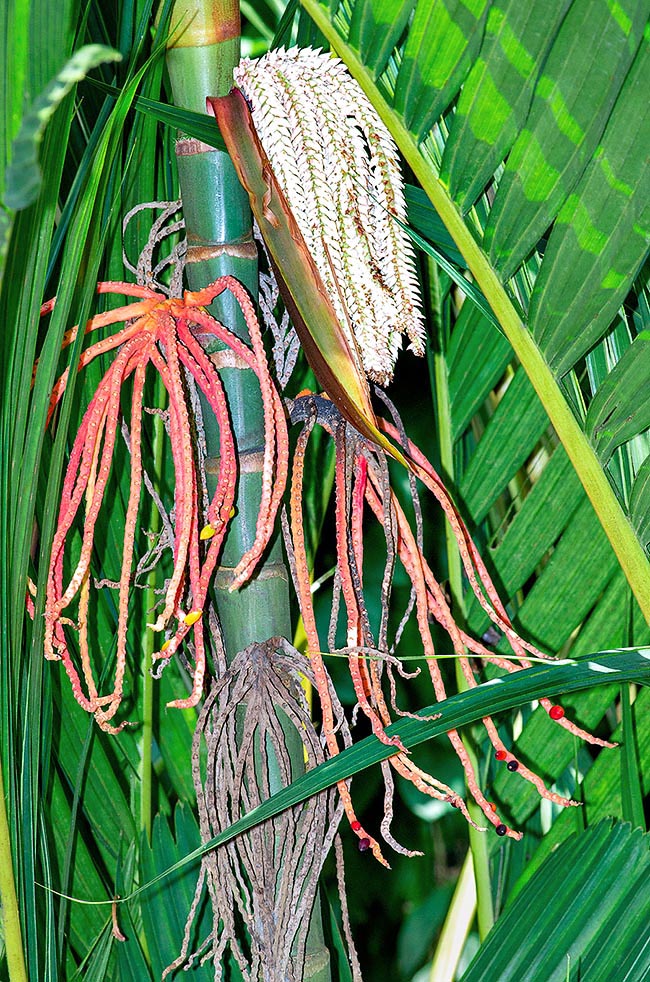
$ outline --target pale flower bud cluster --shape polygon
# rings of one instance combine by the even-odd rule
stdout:
[[[359,86],[339,60],[318,50],[293,48],[275,50],[256,60],[243,59],[233,76],[249,104],[257,134],[316,265],[360,369],[382,385],[390,381],[404,333],[414,353],[424,353],[424,326],[413,252],[407,234],[393,216],[405,222],[406,210],[396,147],[390,135]]]

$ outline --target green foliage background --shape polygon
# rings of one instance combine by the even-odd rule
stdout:
[[[647,250],[648,145],[648,3],[562,0],[552,4],[378,0],[285,6],[270,2],[243,5],[245,51],[257,54],[275,39],[330,46],[345,60],[390,126],[411,171],[410,220],[414,229],[484,294],[499,323],[461,294],[425,250],[421,257],[429,315],[429,358],[425,365],[403,357],[393,391],[411,436],[441,466],[521,631],[544,649],[571,657],[647,644],[650,588],[646,550],[650,537]],[[101,734],[76,705],[57,666],[42,665],[42,603],[33,625],[24,614],[25,578],[46,568],[65,453],[93,379],[83,379],[66,397],[54,440],[42,430],[64,329],[92,313],[96,280],[122,278],[121,218],[136,203],[177,197],[172,125],[205,136],[205,123],[186,113],[162,124],[160,103],[168,102],[162,43],[172,9],[165,4],[156,24],[151,3],[12,0],[0,9],[4,65],[0,184],[2,438],[0,740],[8,829],[0,838],[5,884],[10,851],[29,978],[154,979],[178,951],[197,867],[188,866],[120,910],[124,945],[110,937],[110,907],[69,903],[50,891],[107,901],[169,868],[199,846],[189,763],[195,713],[164,710],[184,682],[168,673],[153,687],[150,717],[142,710],[146,596],[134,599],[128,716],[151,721],[151,760],[144,728],[126,729],[117,740]],[[465,977],[476,978],[642,978],[647,925],[627,914],[635,903],[642,910],[648,843],[639,831],[598,821],[610,815],[644,829],[643,801],[649,781],[650,725],[646,704],[644,652],[599,659],[621,673],[613,679],[569,665],[557,690],[550,675],[534,674],[502,705],[486,690],[517,755],[585,805],[558,815],[514,776],[496,769],[473,721],[486,711],[483,693],[451,700],[442,722],[467,722],[484,781],[511,822],[526,833],[521,845],[471,836],[481,907],[498,915],[511,904]],[[399,786],[394,832],[426,859],[396,859],[389,873],[346,846],[350,909],[367,979],[447,978],[431,959],[469,841],[465,824],[453,809],[437,809]],[[426,504],[426,547],[473,632],[488,628],[479,607],[466,600],[458,564],[438,515]],[[562,704],[580,723],[621,740],[621,750],[595,755],[580,747],[530,702],[553,691],[568,693]],[[354,783],[358,810],[371,819],[382,808],[375,746],[362,742],[353,766],[343,754],[322,780],[361,770]],[[441,737],[418,745],[417,759],[453,786],[461,780],[456,760]],[[110,672],[116,615],[106,598],[96,620],[98,643]],[[3,887],[6,945],[2,972],[18,979],[11,914]],[[105,540],[119,542],[126,490],[118,482]],[[417,680],[401,695],[404,706],[417,712],[432,701],[428,684]],[[68,89],[51,81],[86,43],[106,46],[80,55]],[[125,249],[133,257],[146,241],[148,218],[131,225]],[[331,566],[326,522],[314,564],[317,577]],[[366,581],[382,560],[379,540],[368,543]],[[38,321],[40,303],[56,293],[59,302],[47,325]],[[563,932],[543,933],[569,909],[577,914]],[[540,930],[539,942],[516,911],[519,902]],[[88,73],[119,91],[116,98],[82,77]],[[552,863],[573,873],[560,891]],[[407,632],[401,652],[417,655],[416,638]],[[543,948],[545,960],[531,968],[530,952]],[[148,453],[155,460],[156,433],[150,428]],[[323,589],[319,603],[326,619],[329,599]],[[595,883],[598,905],[585,903]],[[593,957],[609,945],[609,962]]]

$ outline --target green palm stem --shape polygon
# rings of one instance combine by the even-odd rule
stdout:
[[[229,658],[252,642],[277,635],[290,636],[287,576],[278,542],[271,551],[254,581],[232,595],[228,592],[234,566],[254,540],[261,486],[261,454],[264,444],[264,419],[258,381],[252,370],[226,367],[219,370],[228,396],[241,470],[235,507],[237,520],[231,523],[215,584],[215,595]],[[179,143],[177,162],[188,241],[187,278],[191,289],[199,289],[220,276],[231,275],[244,284],[254,299],[257,295],[258,269],[248,199],[226,154],[189,141]],[[206,95],[226,94],[232,86],[232,70],[239,60],[239,5],[231,0],[206,4],[208,14],[202,15],[200,0],[177,0],[171,24],[191,24],[168,51],[168,68],[176,105],[204,113]],[[227,292],[210,305],[210,312],[245,340],[248,336],[244,320],[235,299]],[[202,409],[209,460],[206,465],[209,493],[215,491],[219,447],[217,423],[204,402]],[[219,342],[203,345],[210,355],[224,346]]]
[[[435,343],[434,350],[429,349],[429,364],[431,375],[431,385],[435,400],[435,409],[441,470],[444,479],[453,486],[454,476],[453,438],[451,428],[451,412],[447,365],[445,357],[446,342],[440,298],[440,288],[437,266],[431,259],[427,259],[431,306],[434,313],[434,329]],[[472,861],[476,886],[476,906],[479,935],[482,940],[487,936],[494,922],[494,917],[487,836],[470,825],[469,830],[470,848],[468,854]],[[466,618],[466,609],[463,592],[461,559],[457,544],[449,523],[445,520],[445,543],[449,586],[456,619],[464,623]],[[478,774],[478,763],[472,741],[463,736],[463,741],[474,771]],[[482,814],[476,803],[471,800],[467,804],[470,815],[477,824],[482,824]],[[456,663],[456,679],[459,691],[466,691],[468,686],[458,663]],[[446,921],[455,917],[457,912],[466,912],[466,908],[456,906],[452,903]]]
[[[256,375],[249,369],[222,367],[220,372],[229,404],[240,469],[233,521],[226,538],[214,584],[214,595],[229,661],[249,644],[276,636],[291,638],[288,575],[277,536],[251,582],[233,594],[229,592],[234,567],[254,541],[261,494],[262,452],[265,439],[262,400]],[[258,292],[257,250],[252,233],[252,220],[247,196],[226,153],[189,141],[180,141],[176,152],[188,244],[186,272],[190,288],[199,289],[222,275],[232,275],[244,284],[255,300]],[[172,38],[168,46],[167,63],[175,105],[205,113],[205,97],[227,95],[233,84],[233,70],[240,58],[240,25],[238,0],[177,0],[172,15]],[[319,904],[316,900],[309,930],[305,976],[311,982],[330,982],[329,955],[323,938]],[[215,491],[220,437],[217,422],[204,400],[202,410],[207,449],[206,480],[209,495]],[[235,299],[225,292],[209,307],[211,313],[241,337],[247,340],[247,328]],[[303,741],[286,719],[283,725],[293,778],[304,772]],[[218,343],[203,343],[208,355],[224,347]],[[272,793],[280,789],[279,780],[269,773]]]

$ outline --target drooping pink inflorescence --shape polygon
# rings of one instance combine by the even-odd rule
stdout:
[[[417,626],[437,702],[442,702],[448,697],[431,635],[430,622],[435,621],[446,631],[469,688],[479,684],[471,658],[482,664],[488,662],[509,673],[531,666],[527,656],[548,658],[515,631],[485,566],[442,481],[420,450],[394,425],[380,419],[380,427],[407,452],[412,470],[439,502],[456,540],[468,583],[490,620],[506,637],[516,661],[493,651],[458,627],[443,588],[436,579],[402,507],[390,485],[384,454],[343,420],[329,400],[305,393],[293,402],[291,419],[305,422],[297,444],[291,487],[291,512],[290,547],[303,620],[323,712],[323,737],[332,756],[340,751],[328,702],[327,677],[309,584],[302,519],[302,478],[306,446],[316,421],[332,435],[336,451],[336,578],[345,611],[346,635],[346,652],[359,710],[367,716],[374,734],[397,751],[388,759],[395,770],[428,796],[452,803],[471,821],[466,805],[453,790],[414,764],[398,739],[384,732],[395,716],[407,715],[396,706],[393,667],[405,675],[387,642],[386,621],[395,559],[400,561],[412,585]],[[384,613],[377,641],[370,628],[363,589],[363,522],[366,509],[372,513],[386,532],[387,564],[382,586],[381,606]],[[468,790],[498,835],[519,839],[522,834],[508,827],[484,794],[459,733],[452,729],[447,735],[462,764]],[[497,759],[534,785],[542,797],[565,807],[577,803],[547,788],[543,780],[506,749],[491,716],[482,719]],[[339,786],[352,830],[377,859],[385,863],[379,844],[362,826],[355,816],[347,786]],[[543,698],[540,702],[552,720],[579,738],[600,746],[612,745],[582,730],[565,717],[563,709]],[[383,692],[382,675],[386,668],[391,688],[390,707]],[[336,613],[328,640],[329,651],[335,650]]]
[[[225,393],[216,368],[194,335],[214,335],[257,375],[262,393],[265,425],[261,499],[254,542],[233,573],[231,589],[240,587],[250,578],[271,536],[290,467],[284,404],[270,375],[254,307],[244,288],[232,277],[224,277],[199,292],[172,299],[145,287],[121,283],[100,283],[99,293],[115,292],[138,298],[137,302],[95,317],[86,324],[86,333],[113,324],[125,324],[115,334],[86,348],[79,357],[80,370],[101,354],[116,353],[87,408],[71,450],[47,578],[45,657],[62,660],[78,702],[109,732],[120,730],[112,722],[121,703],[125,674],[128,615],[143,478],[141,442],[144,387],[149,366],[160,378],[168,395],[168,431],[175,474],[172,570],[165,587],[162,609],[151,627],[169,635],[154,659],[170,659],[186,637],[193,642],[192,692],[169,704],[178,707],[195,706],[202,695],[206,665],[203,618],[209,588],[233,508],[238,471],[237,456]],[[448,698],[430,632],[430,620],[436,620],[448,635],[468,686],[479,684],[470,657],[512,673],[545,656],[517,634],[473,542],[445,486],[424,455],[397,426],[380,419],[380,427],[407,452],[412,471],[437,499],[455,536],[468,583],[493,624],[506,636],[515,659],[495,653],[458,627],[444,591],[427,562],[418,537],[390,485],[385,453],[348,425],[328,398],[309,394],[292,401],[291,419],[304,424],[297,438],[293,460],[289,516],[284,534],[306,633],[314,681],[322,708],[322,735],[329,757],[340,752],[330,681],[314,613],[303,524],[304,462],[311,433],[317,422],[329,432],[335,444],[336,581],[344,612],[347,659],[358,705],[378,739],[396,751],[383,766],[388,802],[392,789],[391,767],[428,796],[452,803],[472,822],[465,802],[451,788],[416,765],[398,738],[385,732],[396,716],[411,715],[396,707],[394,671],[407,675],[387,641],[389,599],[396,561],[400,561],[412,585],[412,606],[437,701]],[[129,418],[130,480],[118,592],[117,660],[112,692],[97,691],[89,652],[88,616],[91,591],[90,562],[113,459],[125,383],[131,389]],[[187,389],[188,377],[203,394],[219,423],[219,470],[216,490],[204,512]],[[363,587],[364,523],[367,512],[375,516],[386,534],[387,561],[382,582],[381,621],[377,640],[370,627]],[[480,786],[460,735],[453,729],[447,734],[465,770],[467,788],[498,835],[521,836],[504,823]],[[491,717],[482,720],[499,761],[533,784],[542,796],[562,805],[575,804],[553,791],[505,747]],[[226,289],[236,297],[250,332],[250,347],[202,309]],[[385,863],[379,844],[357,819],[347,782],[338,783],[341,801],[360,848]],[[593,744],[607,745],[567,720],[562,709],[544,698],[540,702],[554,722]],[[83,512],[81,549],[70,573],[71,534]],[[384,839],[400,852],[414,854],[392,839],[390,803],[381,828]],[[66,390],[67,371],[54,386],[48,421]],[[334,611],[326,649],[334,650],[337,616]],[[77,634],[78,658],[68,644],[70,631]],[[76,328],[66,334],[64,346],[76,339]],[[383,691],[388,677],[390,698]],[[76,604],[76,620],[69,614]]]
[[[86,410],[70,454],[48,572],[45,611],[45,657],[62,660],[77,700],[108,731],[122,728],[111,725],[122,698],[126,658],[128,607],[143,478],[141,447],[144,383],[149,365],[158,374],[168,395],[168,429],[175,475],[173,547],[173,570],[165,588],[164,607],[151,627],[158,632],[167,629],[170,636],[154,658],[169,659],[191,631],[194,648],[193,686],[191,694],[169,704],[180,708],[195,705],[201,696],[205,671],[205,650],[202,615],[207,593],[233,509],[237,476],[237,459],[226,397],[217,371],[193,334],[212,334],[258,375],[264,408],[265,442],[261,503],[255,540],[236,568],[232,588],[242,585],[251,575],[268,542],[285,485],[288,466],[288,440],[283,405],[270,376],[256,313],[245,288],[233,277],[223,277],[202,290],[173,299],[146,287],[123,283],[100,283],[98,292],[138,297],[138,302],[93,317],[85,327],[86,334],[106,325],[126,323],[118,332],[81,352],[79,370],[103,353],[117,352]],[[119,585],[116,668],[112,692],[99,693],[93,676],[88,641],[91,554],[96,545],[95,533],[110,474],[120,418],[122,388],[132,378],[130,422],[130,480]],[[200,487],[195,456],[185,374],[194,381],[218,420],[220,445],[218,482],[205,516],[200,511]],[[202,308],[227,289],[236,297],[251,335],[250,347]],[[81,509],[84,517],[80,555],[70,576],[66,575],[72,529]],[[48,421],[67,386],[67,370],[54,385]],[[66,633],[72,629],[78,636],[79,666],[69,646]],[[75,327],[65,336],[64,345],[69,345],[78,334]],[[76,621],[66,611],[75,602],[78,606]],[[49,301],[41,311],[50,312],[55,302]]]

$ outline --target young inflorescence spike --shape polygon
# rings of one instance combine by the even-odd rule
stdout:
[[[369,377],[385,384],[391,379],[404,334],[412,350],[421,355],[424,350],[424,332],[419,289],[410,241],[397,219],[406,221],[406,208],[396,146],[370,102],[340,60],[310,48],[279,48],[256,60],[243,59],[234,73],[235,81],[248,101],[257,134],[320,274],[358,364]]]

